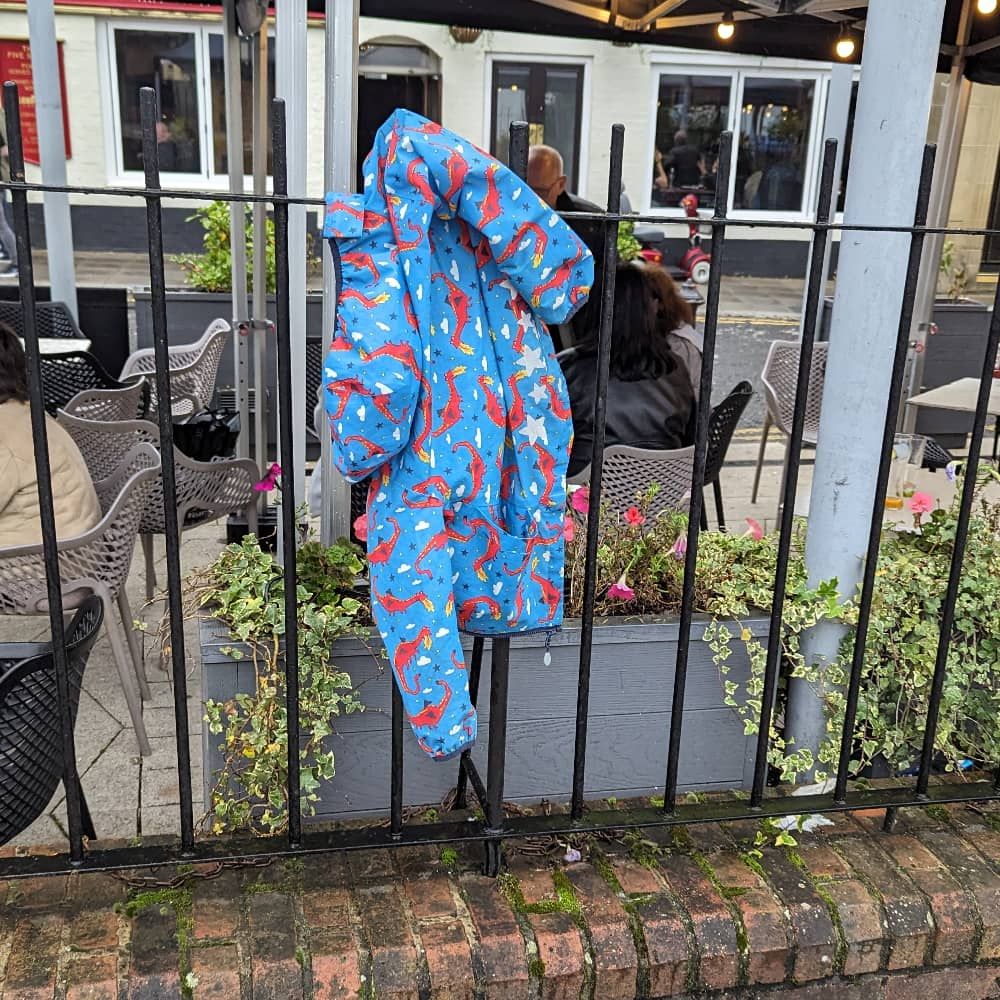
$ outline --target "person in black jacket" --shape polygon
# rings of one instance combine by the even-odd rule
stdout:
[[[631,262],[617,267],[607,405],[606,446],[618,444],[657,450],[677,449],[694,443],[696,404],[688,370],[674,355],[660,321],[656,291],[645,263]],[[590,463],[594,436],[594,405],[597,388],[597,329],[592,329],[586,340],[557,356],[567,382],[575,433],[567,475],[574,476]]]

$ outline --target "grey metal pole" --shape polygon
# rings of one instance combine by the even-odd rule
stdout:
[[[356,150],[358,31],[360,0],[342,0],[327,7],[325,30],[324,181],[325,190],[353,191],[356,184]],[[321,541],[328,546],[337,538],[349,536],[350,526],[350,486],[332,465],[330,436],[320,426],[323,497],[321,523]],[[335,270],[329,248],[323,241],[323,336],[328,341],[333,334],[337,290]],[[316,401],[308,400],[309,406],[314,406]]]
[[[238,439],[239,458],[248,458],[250,453],[249,436],[249,340],[240,333],[240,324],[249,317],[246,266],[246,206],[235,202],[230,204],[230,243],[232,254],[231,282],[232,294],[231,314],[233,330],[234,388],[242,432]],[[227,158],[230,194],[239,195],[244,193],[244,130],[242,97],[241,44],[237,29],[235,0],[226,0],[224,11],[225,47],[224,52]]]
[[[879,463],[887,397],[910,243],[909,233],[845,232],[842,237],[806,544],[806,564],[810,585],[836,578],[841,595],[853,598],[861,579]],[[945,0],[925,0],[918,4],[901,4],[896,0],[872,0],[869,4],[844,223],[912,226]],[[797,747],[817,748],[825,734],[826,722],[821,694],[803,681],[791,681],[786,727]],[[804,638],[803,651],[812,662],[834,659],[844,631],[826,622]]]
[[[933,181],[927,224],[932,227],[945,226],[948,221],[967,116],[972,85],[965,77],[966,48],[970,40],[974,16],[974,0],[965,0],[960,16],[946,94],[937,133],[937,167]],[[939,264],[945,240],[944,234],[930,234],[925,239],[915,303],[911,343],[916,345],[909,358],[905,397],[919,393],[922,388],[925,357],[924,350],[930,331],[939,275]],[[899,425],[908,433],[914,432],[918,415],[915,408],[903,406]]]
[[[845,63],[835,63],[832,67],[828,92],[826,113],[823,135],[823,148],[829,139],[837,140],[837,149],[834,171],[835,183],[834,192],[838,189],[843,160],[854,74],[854,65]],[[826,282],[829,272],[832,236],[828,233],[826,237],[826,248],[823,260],[822,275],[820,286],[822,292],[819,302],[819,320],[822,318]],[[805,324],[809,282],[808,267],[803,292],[802,317],[802,328]],[[817,330],[821,330],[821,325],[817,322]]]
[[[277,51],[276,84],[277,96],[285,101],[288,142],[287,152],[289,196],[305,198],[307,183],[307,0],[279,0],[276,4],[277,20]],[[288,335],[291,339],[292,410],[294,421],[291,457],[295,475],[294,496],[305,498],[305,460],[306,428],[304,423],[306,384],[306,206],[290,204],[288,216],[290,310]],[[290,457],[282,455],[283,463]]]
[[[28,0],[27,7],[33,83],[42,180],[45,184],[58,186],[67,184],[66,156],[63,112],[53,0]],[[68,194],[45,191],[43,199],[47,254],[52,300],[64,302],[76,320],[78,315],[71,213]]]
[[[268,121],[269,96],[268,89],[268,30],[266,20],[257,37],[252,60],[253,116],[253,193],[258,196],[267,194],[267,153],[271,142]],[[263,326],[254,326],[251,330],[253,349],[254,431],[255,442],[254,458],[259,468],[264,469],[267,463],[267,342],[270,332]],[[252,228],[254,252],[252,278],[253,319],[266,325],[268,300],[266,257],[266,203],[255,202],[252,211]]]

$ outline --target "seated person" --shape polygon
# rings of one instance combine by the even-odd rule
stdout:
[[[0,323],[0,548],[41,542],[40,507],[30,415],[25,355],[20,342],[8,326]],[[46,417],[54,509],[58,537],[69,538],[84,533],[100,521],[102,513],[89,473],[77,446],[65,430],[51,418]]]
[[[699,396],[704,336],[693,325],[693,315],[690,305],[683,297],[676,283],[662,267],[647,265],[646,269],[657,303],[658,327],[665,336],[675,358],[686,368],[696,402]]]
[[[677,449],[694,443],[695,402],[687,370],[674,355],[660,325],[658,299],[647,266],[632,261],[617,268],[606,420],[606,445],[624,445],[657,450]],[[573,416],[574,438],[568,473],[572,477],[589,465],[594,436],[593,413],[597,387],[597,331],[595,327],[581,343],[557,356],[566,378]]]

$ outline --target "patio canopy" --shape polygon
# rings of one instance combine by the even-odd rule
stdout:
[[[831,61],[842,30],[850,30],[857,47],[849,62],[860,62],[868,0],[610,0],[510,0],[488,5],[476,0],[361,0],[361,13],[367,16],[436,23],[476,28],[603,39],[622,44],[639,43],[770,56]],[[973,82],[1000,84],[1000,18],[979,15],[973,19],[964,73]],[[944,21],[939,72],[950,72],[952,53],[959,35],[963,0],[948,0]],[[725,12],[732,12],[735,28],[729,41],[720,40],[715,30]],[[323,11],[323,0],[310,0],[310,10]]]

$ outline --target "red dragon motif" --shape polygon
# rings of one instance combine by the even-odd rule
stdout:
[[[439,427],[434,432],[435,437],[445,434],[460,421],[463,414],[462,400],[460,391],[455,384],[455,379],[466,372],[466,366],[458,366],[444,373],[444,379],[448,386],[449,392],[445,406],[439,410],[438,414],[442,421]]]
[[[427,703],[424,709],[416,714],[409,716],[410,725],[422,727],[433,727],[439,723],[451,699],[452,693],[450,685],[442,679],[438,679],[434,682],[445,691],[439,703]]]

